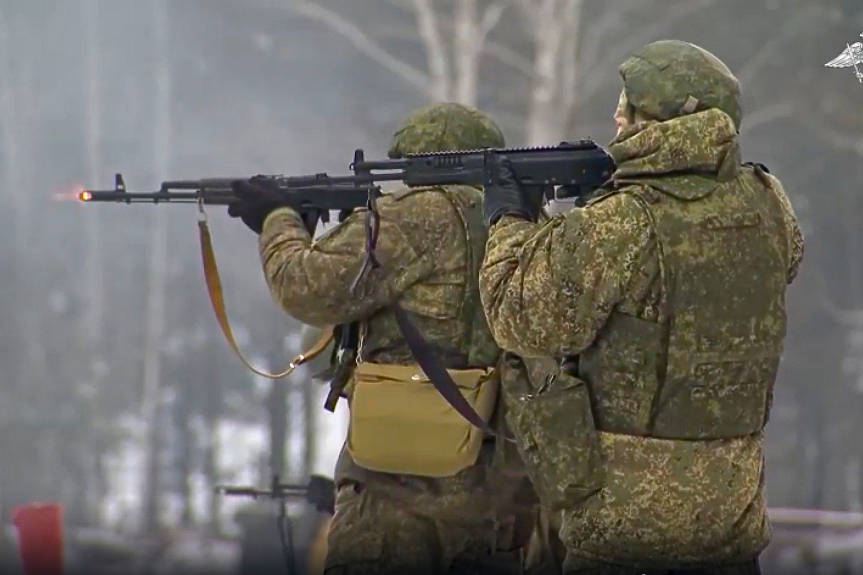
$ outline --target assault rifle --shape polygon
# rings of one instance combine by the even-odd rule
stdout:
[[[498,179],[492,156],[503,155],[511,160],[513,174],[523,188],[540,188],[548,199],[562,200],[582,198],[609,179],[615,167],[614,162],[607,152],[591,140],[580,140],[547,147],[472,150],[408,155],[401,159],[366,160],[363,149],[357,149],[350,167],[353,175],[333,176],[323,173],[302,176],[262,175],[228,178],[164,181],[157,192],[128,192],[121,173],[116,174],[114,190],[83,190],[78,197],[85,202],[154,203],[195,203],[199,205],[227,205],[236,200],[232,187],[233,181],[244,180],[278,193],[284,198],[284,205],[302,212],[315,212],[323,223],[329,222],[329,210],[347,211],[362,207],[373,207],[374,198],[380,193],[377,183],[400,181],[409,186],[446,185],[490,185]]]
[[[279,475],[274,473],[268,490],[249,486],[216,486],[213,491],[219,495],[246,497],[256,500],[263,499],[274,501],[278,504],[277,526],[284,560],[290,575],[295,575],[297,571],[295,562],[294,533],[293,526],[287,510],[287,501],[291,499],[304,499],[313,506],[319,512],[328,513],[331,517],[335,512],[335,484],[333,480],[319,475],[311,475],[308,485],[295,485],[281,483]]]
[[[215,494],[238,497],[247,497],[253,499],[268,499],[278,501],[283,501],[293,499],[303,499],[313,506],[319,512],[330,514],[334,514],[335,498],[335,485],[333,480],[319,475],[311,475],[308,485],[283,484],[278,476],[274,475],[269,488],[265,489],[248,486],[218,486],[214,488]]]

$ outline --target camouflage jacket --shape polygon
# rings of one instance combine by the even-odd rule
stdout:
[[[472,194],[481,199],[477,190],[452,187],[393,192],[379,199],[380,228],[375,254],[381,265],[367,276],[360,294],[353,296],[349,290],[365,259],[364,210],[359,210],[333,229],[313,241],[296,213],[288,208],[275,211],[266,219],[259,241],[267,281],[275,300],[292,316],[307,325],[322,326],[361,321],[363,335],[360,352],[363,360],[381,363],[414,363],[412,356],[399,331],[390,305],[398,301],[419,331],[450,368],[464,368],[467,361],[464,312],[465,290],[472,284],[464,224],[450,194]],[[350,481],[363,483],[366,487],[398,498],[418,512],[476,519],[490,513],[493,506],[523,500],[526,507],[535,504],[529,482],[512,481],[512,468],[521,464],[509,454],[506,472],[498,473],[497,457],[493,466],[494,442],[490,442],[477,464],[452,477],[438,479],[393,475],[369,471],[356,465],[343,448],[335,473],[338,485]]]
[[[683,231],[690,220],[721,237],[721,228],[739,230],[754,224],[736,221],[733,208],[746,197],[744,207],[764,219],[769,235],[748,234],[753,246],[762,245],[781,277],[769,304],[775,312],[757,328],[769,330],[774,342],[758,387],[770,394],[784,334],[784,286],[794,280],[803,255],[803,238],[789,201],[778,181],[760,168],[741,165],[734,124],[724,112],[709,110],[661,123],[649,122],[631,127],[612,142],[610,151],[618,163],[614,187],[587,205],[538,224],[506,216],[492,228],[480,277],[480,292],[492,332],[502,348],[525,356],[578,357],[579,371],[590,391],[606,474],[605,486],[594,496],[565,511],[561,535],[570,554],[646,568],[668,568],[747,559],[765,547],[769,537],[763,489],[762,421],[750,432],[715,434],[693,422],[685,435],[657,434],[649,416],[656,406],[641,396],[658,396],[656,370],[662,346],[660,317],[677,303],[663,281],[662,239],[672,238],[671,262],[704,257],[702,245],[687,252],[686,237],[656,227],[674,214]],[[706,259],[711,274],[725,270],[734,277],[736,245],[711,244],[716,257]],[[725,344],[701,325],[690,328],[706,336],[689,339],[700,354]],[[739,387],[749,372],[716,377]],[[743,399],[761,409],[769,411],[769,397]],[[719,319],[737,328],[741,318],[732,315]],[[712,216],[703,206],[733,214]],[[714,373],[706,373],[703,383],[710,384]],[[687,329],[678,316],[677,331]],[[749,286],[754,278],[740,277]],[[753,248],[753,262],[761,255]]]

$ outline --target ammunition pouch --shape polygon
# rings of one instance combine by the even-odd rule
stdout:
[[[605,479],[600,440],[593,416],[589,391],[585,383],[577,377],[560,369],[546,374],[538,388],[529,387],[528,367],[511,361],[502,362],[501,373],[502,386],[507,393],[507,421],[526,469],[543,505],[554,511],[574,507],[602,488]]]
[[[418,366],[381,364],[362,362],[354,368],[351,384],[347,387],[350,406],[350,416],[346,447],[353,460],[362,467],[377,472],[433,477],[449,477],[476,463],[486,433],[470,423],[445,400]],[[497,401],[499,382],[495,369],[447,370],[463,396],[480,417],[487,422],[491,419]]]

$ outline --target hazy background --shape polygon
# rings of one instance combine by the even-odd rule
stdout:
[[[303,482],[310,472],[330,475],[343,431],[343,417],[322,411],[323,389],[299,372],[277,387],[247,372],[225,344],[209,306],[200,266],[193,206],[83,205],[54,198],[79,186],[111,188],[115,171],[122,171],[131,190],[153,190],[162,180],[262,173],[346,173],[355,147],[382,158],[399,119],[414,107],[435,100],[454,100],[481,107],[499,121],[512,145],[553,144],[565,138],[592,137],[605,144],[614,133],[611,118],[621,85],[617,67],[630,52],[653,40],[669,37],[692,41],[715,53],[740,77],[744,91],[743,147],[745,159],[763,162],[785,183],[806,236],[806,258],[789,296],[789,335],[768,436],[768,477],[770,506],[863,511],[863,210],[863,86],[850,71],[823,67],[863,33],[863,6],[856,0],[248,0],[3,0],[0,4],[0,292],[0,508],[5,522],[12,507],[29,501],[55,499],[65,504],[69,529],[87,526],[122,533],[156,533],[161,524],[230,539],[237,533],[233,513],[241,503],[209,496],[213,483],[266,483],[271,445],[267,406],[285,401],[289,439],[274,444],[290,479]],[[300,326],[277,309],[263,283],[254,235],[216,207],[208,210],[231,318],[245,351],[263,368],[281,369],[300,346]]]

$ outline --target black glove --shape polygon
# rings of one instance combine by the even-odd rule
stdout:
[[[522,188],[517,182],[512,171],[510,160],[504,156],[494,156],[495,165],[492,171],[497,174],[497,181],[485,186],[484,193],[484,216],[487,227],[493,226],[503,215],[511,215],[533,221],[538,221],[544,195],[544,190],[540,187]]]
[[[282,206],[277,195],[270,191],[247,180],[239,180],[232,183],[232,189],[237,200],[228,205],[228,215],[233,218],[240,218],[254,233],[261,234],[264,220],[273,211]]]

